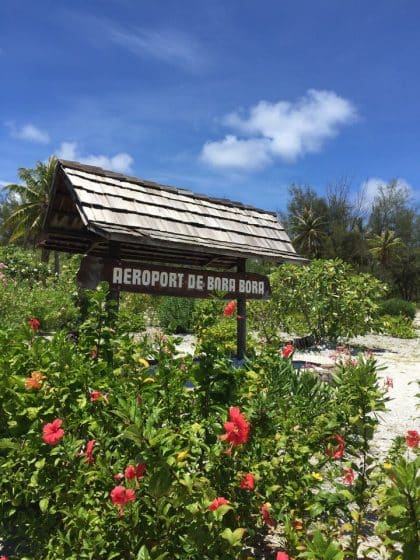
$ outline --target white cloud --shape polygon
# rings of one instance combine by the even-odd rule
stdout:
[[[6,125],[9,128],[11,136],[18,139],[25,140],[37,143],[47,144],[50,140],[49,134],[41,130],[33,125],[29,123],[24,125],[20,128],[15,126],[15,124],[11,122],[7,122]]]
[[[197,42],[190,36],[173,29],[168,28],[154,29],[149,29],[138,27],[130,29],[124,28],[102,20],[103,27],[105,30],[104,36],[108,40],[128,50],[134,54],[143,58],[151,57],[161,61],[191,70],[195,70],[201,67],[204,62],[204,57],[201,52],[201,48]]]
[[[208,162],[217,167],[233,167],[248,170],[260,168],[269,163],[270,159],[268,143],[268,139],[239,139],[233,135],[227,135],[223,140],[216,142],[208,142],[203,146],[202,155],[203,160]]]
[[[73,160],[73,161],[77,159],[77,143],[75,142],[62,142],[57,152],[57,157],[66,160]]]
[[[248,117],[237,112],[227,115],[223,120],[224,124],[240,132],[247,137],[243,140],[231,135],[220,141],[207,142],[203,148],[201,156],[204,161],[216,167],[233,167],[247,170],[266,164],[276,158],[291,162],[308,153],[320,152],[326,140],[337,135],[340,127],[354,121],[357,115],[356,110],[352,103],[331,91],[321,91],[311,89],[300,99],[294,102],[282,101],[275,103],[261,101],[250,109]],[[252,146],[258,145],[260,147],[254,155],[250,149],[250,141]],[[258,163],[253,165],[246,159],[255,157]]]
[[[124,152],[115,154],[114,156],[98,155],[90,155],[82,156],[78,150],[77,142],[62,142],[56,154],[58,158],[76,161],[90,165],[101,167],[107,170],[111,170],[123,173],[128,173],[132,171],[132,165],[134,161],[133,157],[129,154]]]

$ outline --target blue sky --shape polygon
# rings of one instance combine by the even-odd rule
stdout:
[[[420,3],[416,0],[316,0],[206,0],[162,0],[155,2],[136,0],[0,0],[0,186],[16,180],[17,167],[29,167],[53,154],[110,168],[126,173],[212,195],[227,197],[271,210],[284,209],[290,183],[309,184],[323,194],[327,184],[346,178],[356,192],[366,181],[370,198],[378,183],[398,178],[418,200],[420,183]]]

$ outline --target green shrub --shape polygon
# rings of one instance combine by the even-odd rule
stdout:
[[[377,331],[398,338],[402,338],[407,339],[416,338],[417,335],[415,330],[413,327],[412,320],[403,316],[382,315],[377,322]]]
[[[41,255],[40,251],[31,250],[12,245],[9,245],[0,247],[0,262],[6,265],[6,268],[0,270],[8,279],[17,280],[26,280],[30,284],[45,280],[52,277],[54,274],[50,264],[41,261]]]
[[[166,330],[173,333],[183,333],[190,332],[193,322],[193,316],[195,305],[195,300],[191,298],[171,297],[163,297],[157,309],[157,313],[160,326]]]
[[[385,292],[385,287],[379,280],[368,274],[356,274],[350,265],[340,260],[314,260],[307,266],[281,265],[270,276],[272,298],[266,302],[257,303],[253,315],[254,327],[268,339],[275,339],[280,329],[290,333],[303,330],[296,328],[296,318],[303,317],[306,332],[301,334],[313,335],[317,340],[353,336],[367,333],[372,329],[378,309],[378,301]]]
[[[403,316],[412,320],[414,320],[416,315],[416,304],[397,298],[392,298],[384,301],[380,303],[379,311],[380,315]]]
[[[121,329],[133,332],[143,331],[149,318],[153,312],[153,300],[152,296],[141,294],[122,292],[120,295],[120,300],[118,316],[118,322]]]
[[[371,442],[385,401],[373,358],[341,361],[331,385],[323,382],[309,370],[295,370],[291,359],[262,344],[258,357],[252,354],[243,367],[235,367],[213,335],[218,323],[229,329],[236,324],[235,316],[221,318],[224,302],[212,301],[205,303],[196,358],[177,358],[173,340],[161,336],[152,346],[133,340],[129,333],[108,322],[105,283],[88,294],[88,318],[81,326],[77,344],[60,331],[51,337],[41,336],[24,322],[18,328],[0,327],[0,540],[5,554],[12,558],[55,560],[103,559],[108,560],[230,560],[247,558],[272,526],[281,537],[283,550],[292,558],[358,558],[357,548],[364,535],[364,522],[375,503]],[[402,523],[386,513],[387,538],[400,538]],[[62,422],[55,441],[44,438],[56,419]],[[343,531],[351,533],[351,544],[342,541]],[[264,551],[266,557],[274,557],[275,551]],[[186,387],[187,381],[193,381],[194,391]],[[152,369],[147,360],[152,358],[156,364]],[[351,483],[342,481],[353,473]],[[394,495],[387,505],[394,508]]]
[[[44,282],[35,282],[27,280],[9,280],[0,283],[0,315],[4,323],[10,326],[21,325],[23,321],[36,316],[41,323],[41,327],[43,331],[55,330],[63,328],[74,329],[78,321],[79,312],[74,303],[74,285],[54,279],[49,279]]]

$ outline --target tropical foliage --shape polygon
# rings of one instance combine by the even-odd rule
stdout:
[[[350,265],[338,260],[314,260],[307,266],[284,265],[278,268],[271,274],[272,298],[265,302],[253,303],[250,307],[255,326],[267,341],[277,340],[280,329],[293,334],[300,322],[299,334],[313,335],[316,340],[327,339],[337,340],[338,338],[364,334],[373,328],[379,307],[379,302],[385,291],[385,287],[379,280],[368,274],[356,274]]]
[[[356,199],[350,194],[350,182],[343,180],[327,186],[326,196],[320,196],[309,186],[292,185],[289,190],[290,197],[286,212],[279,213],[294,242],[302,254],[310,258],[334,259],[339,258],[352,264],[358,272],[370,272],[389,284],[394,294],[407,300],[418,299],[420,264],[420,217],[406,186],[395,181],[380,186],[373,200],[369,202],[363,193]]]
[[[48,338],[39,335],[37,318],[17,329],[2,328],[0,332],[0,432],[1,503],[0,538],[10,560],[21,558],[54,560],[87,558],[120,559],[227,559],[255,557],[264,552],[267,558],[357,558],[367,531],[372,531],[372,512],[382,500],[381,544],[393,558],[400,558],[398,550],[402,545],[407,560],[418,542],[418,490],[411,474],[418,449],[418,434],[413,429],[407,435],[408,454],[400,447],[394,451],[389,472],[369,453],[377,422],[377,413],[384,409],[387,395],[378,383],[375,360],[368,356],[356,358],[340,349],[332,383],[321,382],[309,369],[296,370],[293,366],[293,346],[279,352],[265,348],[242,367],[234,367],[228,356],[203,334],[195,359],[176,356],[172,340],[160,336],[150,344],[133,340],[126,332],[107,326],[106,292],[102,286],[90,296],[88,321],[81,325],[78,341],[60,333]],[[265,550],[264,537],[274,531],[279,537],[277,548]],[[219,314],[222,322],[234,321],[234,314]]]
[[[15,196],[15,200],[19,202],[16,207],[11,209],[11,213],[5,220],[3,224],[4,229],[11,229],[10,241],[14,241],[22,239],[25,244],[34,243],[39,237],[48,206],[48,202],[57,160],[52,156],[46,163],[38,162],[35,168],[19,168],[18,175],[22,183],[8,185],[7,190]]]

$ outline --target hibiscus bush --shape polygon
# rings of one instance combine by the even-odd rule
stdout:
[[[373,477],[374,463],[369,454],[369,443],[374,435],[376,412],[384,409],[385,393],[379,388],[374,360],[369,357],[339,362],[332,384],[321,382],[311,370],[293,368],[293,348],[289,346],[281,353],[266,347],[238,368],[223,347],[215,343],[205,316],[195,357],[177,357],[173,341],[162,336],[148,343],[134,339],[110,322],[102,286],[91,296],[89,318],[81,327],[77,340],[57,332],[51,339],[39,335],[37,321],[0,331],[0,501],[0,552],[13,560],[114,559],[225,559],[258,557],[266,546],[268,534],[277,534],[276,544],[264,551],[267,558],[300,558],[325,559],[356,558],[372,499],[380,480]],[[216,311],[222,324],[236,319],[232,307]]]

